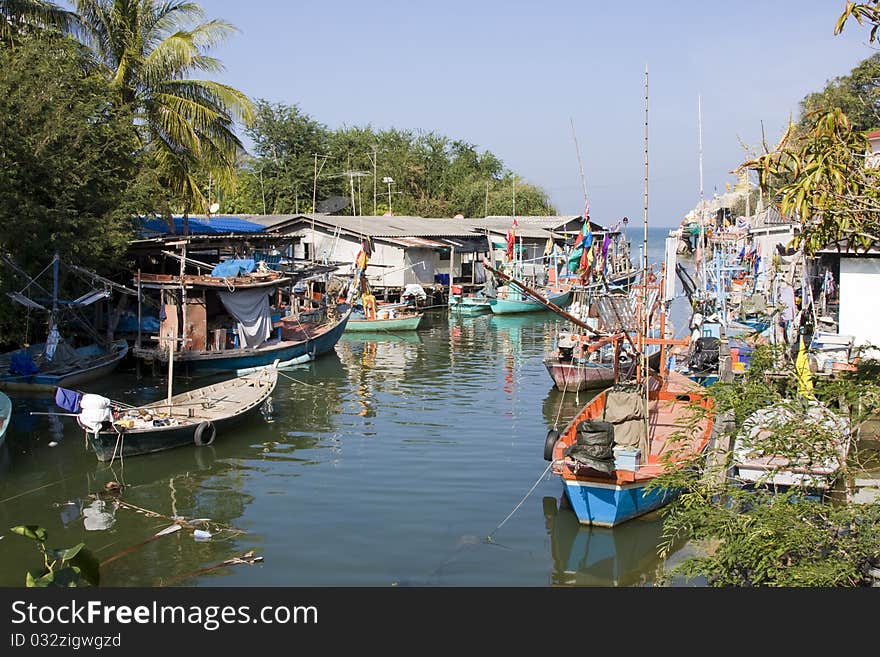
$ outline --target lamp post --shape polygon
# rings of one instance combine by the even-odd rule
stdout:
[[[391,186],[394,182],[393,178],[389,176],[385,176],[387,177],[383,177],[383,183],[387,184],[388,186],[389,213],[393,214],[392,210],[391,193]]]

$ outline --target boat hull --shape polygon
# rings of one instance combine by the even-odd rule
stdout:
[[[408,317],[370,320],[366,319],[350,319],[345,330],[349,332],[413,331],[417,330],[422,320],[423,315],[418,315],[413,317]]]
[[[265,344],[256,349],[236,349],[217,352],[174,354],[174,368],[179,367],[190,374],[199,374],[241,370],[264,367],[273,364],[276,360],[287,361],[300,358],[307,355],[315,358],[334,349],[346,327],[350,316],[349,311],[337,324],[325,332],[310,339],[293,342],[284,341]],[[158,360],[167,362],[167,356],[164,360],[157,354]]]
[[[544,362],[545,367],[559,390],[577,391],[586,389],[606,387],[614,384],[614,366],[609,364],[561,362],[558,358],[546,358]]]
[[[4,442],[6,433],[11,419],[12,411],[12,403],[9,397],[0,391],[0,446]]]
[[[103,377],[113,372],[129,351],[128,343],[124,340],[119,340],[114,343],[115,352],[112,358],[84,369],[62,374],[40,373],[27,376],[23,375],[5,374],[0,377],[0,390],[5,390],[21,392],[54,392],[57,387],[71,388]]]
[[[476,298],[474,297],[463,297],[456,295],[452,295],[449,306],[451,312],[462,315],[473,315],[491,312],[490,300],[485,297]]]
[[[490,300],[490,307],[492,312],[496,314],[509,314],[544,311],[548,309],[537,301],[526,298],[517,300],[515,299],[504,299],[496,298]],[[565,307],[569,305],[571,301],[572,293],[570,290],[563,293],[547,297],[547,300],[559,307]]]
[[[97,434],[87,431],[86,433],[89,444],[95,453],[98,460],[102,462],[108,462],[114,459],[136,456],[187,446],[195,446],[195,425],[184,425],[175,427],[169,427],[161,431],[156,431],[139,434],[134,432],[122,434],[122,438],[114,432],[102,432]],[[254,412],[258,407],[232,417],[221,420],[212,420],[219,438],[228,429]]]
[[[647,491],[648,481],[634,482],[628,484],[604,483],[584,481],[564,481],[565,491],[572,508],[581,524],[605,527],[613,527],[655,510],[669,503],[675,496],[669,491],[662,491],[658,489]]]

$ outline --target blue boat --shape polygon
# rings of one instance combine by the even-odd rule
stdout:
[[[51,361],[45,361],[45,349],[46,345],[42,343],[0,355],[0,389],[23,392],[53,392],[58,387],[72,388],[87,382],[99,379],[111,373],[128,353],[129,346],[126,340],[117,340],[105,348],[95,343],[72,350],[65,357],[57,356]],[[22,363],[29,364],[30,369],[22,368]]]
[[[4,393],[0,392],[0,445],[4,442],[6,433],[11,419],[12,411],[12,403],[9,397]]]
[[[581,524],[612,527],[657,509],[671,501],[674,493],[658,488],[648,490],[648,486],[669,467],[673,467],[704,450],[708,443],[713,424],[708,414],[697,423],[689,440],[683,443],[679,435],[689,424],[692,402],[707,408],[711,401],[688,379],[674,371],[652,377],[647,410],[644,404],[644,386],[620,385],[602,391],[583,407],[561,433],[550,431],[544,444],[544,458],[553,463],[551,470],[561,478],[569,501]],[[667,465],[666,456],[674,460]]]
[[[230,260],[219,263],[210,276],[201,275],[167,276],[141,273],[137,281],[139,288],[158,291],[161,322],[157,336],[144,336],[139,331],[133,352],[136,357],[147,361],[168,363],[169,351],[173,351],[173,367],[189,375],[248,370],[271,365],[276,361],[287,362],[307,357],[313,359],[334,349],[352,314],[352,306],[344,302],[289,313],[289,306],[280,307],[277,302],[291,282],[289,277],[274,271],[253,271],[253,261]],[[144,337],[157,342],[145,345]],[[178,333],[181,326],[185,327],[183,337]]]
[[[351,315],[352,310],[350,306],[339,304],[345,308],[334,318],[326,318],[322,321],[301,321],[295,326],[281,332],[282,337],[269,340],[256,348],[235,348],[218,351],[189,351],[174,353],[174,365],[193,375],[227,371],[235,371],[268,366],[277,361],[288,361],[308,355],[313,359],[334,349],[345,329]],[[160,362],[167,363],[167,352],[157,348],[150,354]],[[142,357],[147,356],[144,349],[138,355]]]

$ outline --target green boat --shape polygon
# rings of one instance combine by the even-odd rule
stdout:
[[[449,305],[450,311],[462,315],[474,315],[484,313],[491,312],[490,298],[485,297],[451,295]]]
[[[491,299],[490,304],[491,309],[494,314],[508,314],[543,311],[548,307],[531,298],[513,285],[507,296]],[[570,289],[563,292],[554,293],[547,291],[544,295],[546,299],[558,307],[563,308],[569,305],[571,301],[572,293]]]
[[[382,332],[413,331],[417,330],[423,316],[420,312],[419,314],[411,314],[389,318],[384,318],[368,319],[352,315],[347,324],[345,330],[346,333],[355,332]]]

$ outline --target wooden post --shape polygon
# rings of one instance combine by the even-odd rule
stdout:
[[[455,246],[451,244],[450,249],[450,258],[449,281],[449,290],[447,298],[447,305],[451,305],[452,293],[452,289],[454,278],[454,266]]]
[[[140,267],[137,271],[136,281],[137,281],[138,308],[137,319],[138,324],[137,327],[136,348],[141,349],[141,333],[142,311],[142,296],[141,273]]]
[[[187,301],[186,297],[185,278],[186,245],[185,241],[182,246],[180,270],[181,295],[180,299],[181,309],[181,321],[180,334],[182,339],[181,346],[181,351],[185,350],[187,341],[186,306]],[[176,348],[176,343],[172,343],[172,349]]]

